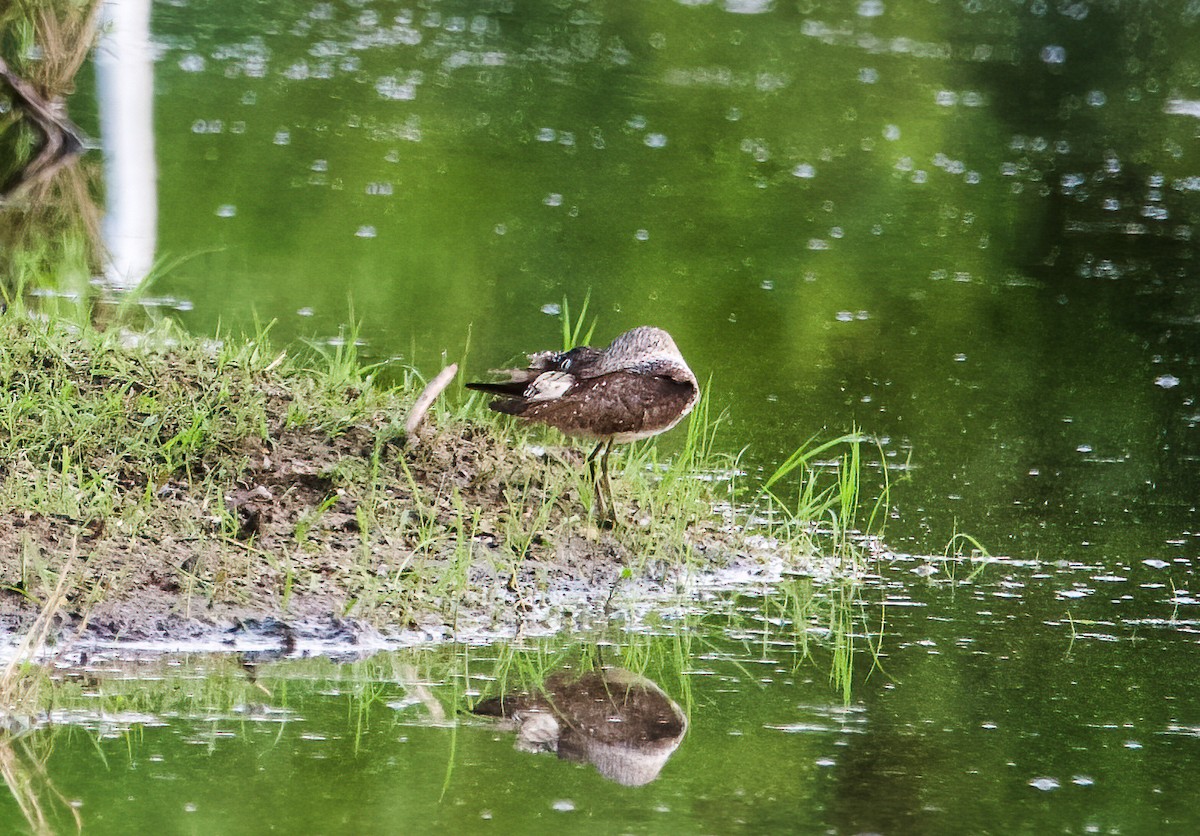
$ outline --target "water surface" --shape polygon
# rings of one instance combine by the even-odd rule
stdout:
[[[901,553],[939,554],[954,530],[967,530],[1006,560],[964,584],[971,567],[900,557],[863,591],[849,704],[827,680],[837,645],[815,621],[811,659],[721,612],[647,640],[659,667],[645,673],[686,710],[691,728],[654,783],[635,789],[608,782],[593,768],[514,751],[511,738],[472,718],[444,728],[404,702],[409,691],[383,660],[313,677],[301,662],[273,662],[257,699],[285,712],[260,718],[203,707],[113,735],[58,734],[46,770],[97,831],[164,825],[183,831],[478,829],[719,832],[1189,832],[1197,829],[1196,560],[1200,551],[1196,230],[1200,209],[1200,12],[1191,4],[1108,2],[590,2],[258,3],[176,0],[151,6],[158,258],[180,259],[153,288],[158,303],[200,334],[272,320],[275,339],[333,340],[353,320],[368,355],[434,372],[448,356],[474,375],[560,340],[559,305],[590,297],[599,342],[645,322],[668,328],[728,419],[721,442],[753,472],[772,469],[802,440],[859,427],[878,440],[897,477],[887,538]],[[446,706],[479,686],[447,661],[428,676]],[[78,121],[97,132],[103,108],[84,79],[72,104]],[[487,660],[508,650],[457,647],[430,652]],[[865,633],[883,654],[873,667]]]
[[[154,4],[152,11],[160,257],[188,257],[155,287],[197,331],[273,320],[277,338],[333,339],[353,319],[370,354],[433,371],[447,353],[473,375],[560,340],[555,312],[565,297],[578,309],[590,290],[599,341],[647,321],[669,328],[730,419],[726,447],[750,446],[748,464],[769,469],[809,435],[861,427],[919,475],[898,497],[895,533],[921,550],[940,548],[956,520],[1000,552],[1020,554],[1107,549],[1121,557],[1173,555],[1180,537],[1194,545],[1197,457],[1195,240],[1200,171],[1195,164],[1200,75],[1195,10],[1107,2],[922,4],[846,3],[566,3],[548,7],[500,1],[486,3]]]
[[[266,657],[194,656],[131,664],[99,651],[62,686],[77,725],[34,732],[15,761],[36,778],[33,758],[47,756],[45,777],[95,833],[162,828],[183,832],[313,832],[478,831],[492,827],[521,832],[1024,832],[1127,833],[1190,832],[1200,825],[1193,798],[1200,767],[1200,700],[1192,687],[1197,624],[1192,597],[1162,590],[1172,567],[1133,565],[1116,573],[1094,566],[1047,562],[994,565],[970,582],[914,582],[919,561],[898,561],[847,610],[834,605],[837,593],[790,580],[772,597],[749,595],[710,601],[708,615],[669,621],[653,634],[552,639],[515,646],[441,646],[378,654],[361,661]],[[645,785],[629,787],[605,777],[592,765],[517,750],[513,735],[465,710],[481,698],[535,684],[548,674],[573,678],[604,665],[629,669],[655,683],[689,718],[687,734]],[[857,634],[851,701],[846,704],[829,681],[838,618],[846,618]],[[21,820],[8,798],[0,805],[8,821]],[[46,805],[65,822],[64,803]]]

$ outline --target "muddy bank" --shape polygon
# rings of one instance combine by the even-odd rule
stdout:
[[[668,442],[673,455],[660,460],[653,445],[625,449],[612,460],[618,521],[613,529],[598,527],[583,452],[552,431],[529,431],[452,387],[411,436],[403,424],[424,384],[414,374],[381,386],[350,352],[295,360],[258,337],[215,346],[171,331],[164,340],[128,337],[10,314],[0,317],[0,384],[9,396],[0,407],[0,628],[19,636],[45,610],[59,639],[98,642],[251,641],[407,641],[413,637],[512,635],[585,626],[619,613],[632,618],[643,606],[685,606],[707,586],[757,582],[785,571],[831,571],[801,527],[754,523],[736,505],[729,460],[714,451],[704,402]]]
[[[340,616],[330,612],[304,615],[295,612],[221,604],[189,615],[178,597],[147,590],[125,601],[106,601],[90,614],[60,608],[52,617],[51,640],[40,656],[76,666],[97,652],[115,650],[127,659],[186,653],[240,653],[255,661],[323,655],[343,661],[368,657],[374,653],[444,642],[479,644],[550,636],[564,631],[597,632],[614,625],[632,629],[657,628],[716,607],[720,599],[736,594],[766,594],[796,573],[766,556],[746,556],[723,568],[657,579],[619,577],[619,570],[592,573],[593,580],[604,574],[607,586],[573,579],[543,587],[532,599],[501,592],[486,606],[462,607],[453,621],[432,615],[407,624]],[[35,620],[32,610],[5,610],[1,623],[0,662],[8,661]],[[829,564],[817,568],[818,577],[831,580],[837,569]]]
[[[658,560],[642,561],[634,553],[645,533],[636,503],[627,507],[622,530],[600,531],[582,511],[581,455],[573,449],[512,448],[490,428],[463,423],[427,430],[420,440],[377,442],[381,428],[354,427],[334,439],[317,432],[287,431],[265,442],[248,442],[240,452],[246,467],[219,498],[177,474],[155,491],[151,514],[134,525],[120,518],[86,520],[14,509],[0,518],[0,550],[19,559],[5,561],[0,621],[9,632],[22,633],[36,615],[49,583],[37,586],[39,573],[67,570],[74,578],[56,611],[56,633],[89,641],[238,641],[239,634],[279,637],[281,641],[397,637],[414,631],[438,637],[457,630],[514,632],[570,626],[574,618],[594,618],[621,596],[620,582],[651,596],[671,589],[679,555],[716,550],[716,544],[673,544]],[[549,510],[539,507],[539,478],[567,480]],[[345,475],[372,463],[388,486],[364,485]],[[519,556],[503,538],[518,523],[529,535]]]
[[[349,494],[315,491],[310,477],[289,490],[277,473],[249,491],[265,486],[284,501],[269,503],[264,492],[256,494],[257,534],[245,543],[216,538],[142,533],[129,539],[87,535],[87,524],[28,515],[8,517],[0,525],[5,548],[36,549],[49,561],[55,548],[66,548],[65,566],[79,578],[52,610],[51,635],[59,651],[114,646],[157,653],[211,651],[263,652],[279,656],[313,653],[356,656],[433,641],[482,642],[599,629],[614,622],[629,626],[681,616],[731,592],[762,592],[799,570],[778,541],[706,530],[701,541],[671,547],[687,559],[638,560],[627,532],[599,531],[585,519],[571,516],[564,532],[537,536],[522,559],[515,561],[493,533],[478,533],[469,541],[470,564],[452,567],[452,554],[415,555],[411,550],[387,546],[395,532],[379,532],[370,552],[373,580],[399,588],[366,592],[361,562],[362,534],[352,523],[354,500]],[[281,560],[295,553],[295,519],[333,496],[339,509],[308,532],[303,561],[294,559],[294,574],[311,576],[305,590],[286,595]],[[34,599],[10,584],[0,599],[0,627],[14,644],[44,611]],[[800,572],[828,580],[843,571],[834,560],[810,558]],[[462,573],[458,583],[446,580],[450,572]]]

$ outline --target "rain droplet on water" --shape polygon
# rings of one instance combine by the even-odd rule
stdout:
[[[1051,791],[1060,788],[1060,783],[1057,779],[1050,777],[1040,777],[1032,779],[1028,782],[1030,786],[1042,791]]]
[[[1168,389],[1178,386],[1180,382],[1179,378],[1170,374],[1164,374],[1155,378],[1155,384],[1161,388]]]
[[[1042,61],[1047,64],[1054,65],[1060,65],[1066,62],[1066,52],[1065,48],[1059,45],[1048,45],[1042,48],[1040,56]]]

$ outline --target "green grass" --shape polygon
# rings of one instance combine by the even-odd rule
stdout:
[[[590,288],[585,295],[578,317],[572,321],[570,312],[569,299],[564,296],[561,308],[560,318],[562,326],[562,350],[567,351],[577,346],[589,345],[593,338],[597,322],[595,317],[585,331],[583,330],[590,302],[591,294]]]
[[[863,517],[865,467],[862,449],[868,438],[856,431],[822,442],[814,437],[799,447],[764,481],[757,501],[765,516],[778,521],[777,528],[787,540],[802,539],[805,531],[825,554],[836,556],[844,570],[851,573],[863,572],[869,559],[866,549],[872,537],[880,537],[890,498],[891,484],[882,449],[877,446],[880,481],[868,514]]]
[[[472,463],[447,474],[398,442],[397,425],[424,380],[409,369],[393,387],[377,382],[381,367],[362,361],[352,329],[336,345],[289,354],[270,345],[267,327],[243,338],[224,334],[217,342],[193,339],[164,320],[138,336],[136,348],[124,329],[94,329],[85,319],[35,318],[15,304],[0,319],[0,384],[9,395],[0,405],[0,511],[68,521],[75,535],[163,536],[167,533],[219,544],[239,536],[239,519],[224,500],[239,487],[257,484],[259,460],[283,456],[289,438],[302,437],[315,447],[352,437],[357,450],[305,465],[316,496],[290,523],[290,545],[301,552],[312,537],[317,548],[332,507],[352,500],[360,564],[384,543],[401,546],[414,562],[450,555],[453,576],[470,554],[461,545],[484,529],[495,535],[506,571],[515,569],[539,542],[555,542],[575,532],[593,537],[590,481],[578,450],[552,431],[522,426],[487,411],[481,399],[437,403],[428,420],[443,440],[455,433],[478,447]],[[859,558],[858,526],[871,530],[887,500],[887,484],[866,520],[860,512],[864,468],[859,433],[802,446],[757,489],[739,475],[739,455],[723,454],[717,441],[723,418],[710,414],[711,381],[686,423],[677,451],[668,458],[654,441],[619,448],[612,458],[618,503],[626,522],[612,535],[633,557],[635,571],[652,562],[686,564],[698,543],[728,526],[713,513],[716,505],[748,508],[767,522],[733,524],[733,537],[756,530],[785,542],[796,559],[824,549],[854,568]],[[479,484],[498,486],[489,503],[480,504]],[[190,520],[166,499],[183,496]],[[306,583],[302,573],[286,580],[290,590]],[[535,442],[547,449],[541,458],[528,453]]]

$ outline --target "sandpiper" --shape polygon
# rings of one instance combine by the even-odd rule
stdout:
[[[695,405],[699,391],[697,381],[669,334],[660,328],[641,326],[619,335],[604,350],[581,346],[563,352],[545,351],[529,355],[529,367],[498,371],[510,379],[497,383],[468,383],[466,387],[498,395],[488,406],[496,411],[551,426],[568,435],[599,440],[587,460],[594,484],[600,517],[610,522],[615,520],[607,460],[613,445],[651,437],[674,427]],[[600,455],[600,474],[598,479],[594,465]]]

